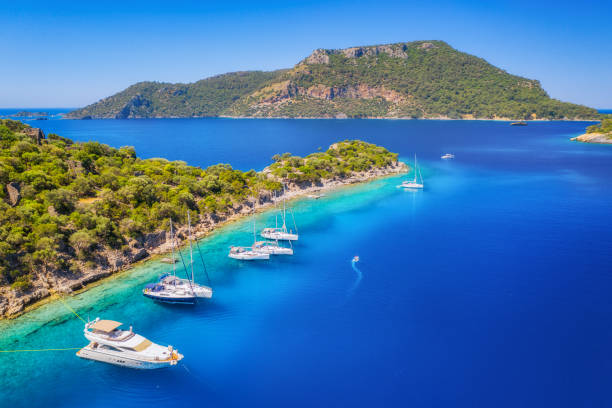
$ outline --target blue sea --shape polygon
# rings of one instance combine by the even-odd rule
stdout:
[[[150,372],[136,371],[79,359],[70,351],[0,354],[0,407],[54,406],[71,407],[240,407],[244,406],[291,407],[610,407],[612,399],[612,146],[570,142],[592,122],[531,122],[523,128],[492,121],[170,119],[73,121],[53,119],[34,123],[45,130],[78,140],[97,140],[115,146],[134,145],[140,157],[165,157],[203,167],[223,161],[243,170],[265,168],[274,153],[308,154],[343,139],[360,139],[383,145],[410,163],[416,152],[426,182],[424,191],[405,191],[396,187],[405,175],[339,189],[318,200],[301,199],[291,203],[300,235],[293,257],[278,257],[266,262],[246,264],[226,258],[229,245],[251,244],[252,219],[235,222],[199,241],[215,292],[212,300],[193,307],[171,307],[153,303],[141,296],[141,287],[172,267],[153,260],[142,264],[65,301],[82,316],[121,320],[155,342],[174,345],[186,358],[175,368]],[[84,347],[83,324],[60,302],[51,302],[14,321],[0,323],[0,350]],[[269,211],[256,216],[257,227],[273,222],[274,213]],[[206,282],[199,262],[195,279]],[[455,160],[440,160],[443,153],[454,153]],[[355,254],[362,260],[352,265]]]

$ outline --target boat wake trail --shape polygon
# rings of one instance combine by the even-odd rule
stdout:
[[[350,297],[359,285],[361,281],[363,276],[361,271],[360,270],[356,265],[357,261],[352,259],[351,263],[352,269],[356,272],[357,276],[355,281],[351,287],[348,291],[348,297]]]

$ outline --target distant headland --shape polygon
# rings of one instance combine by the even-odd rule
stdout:
[[[111,119],[193,117],[325,118],[381,118],[547,120],[591,120],[599,117],[595,109],[550,98],[538,81],[512,75],[480,58],[459,51],[442,41],[417,41],[383,45],[354,47],[335,50],[319,49],[290,69],[269,72],[255,71],[229,73],[186,84],[151,82],[141,82],[91,105],[68,113],[65,118],[82,119],[100,118]]]
[[[612,115],[608,115],[598,124],[587,127],[586,133],[576,137],[572,138],[571,140],[590,143],[612,144]]]

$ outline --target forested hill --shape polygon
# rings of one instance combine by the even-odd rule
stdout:
[[[272,72],[246,72],[222,75],[187,85],[179,84],[140,83],[99,102],[69,114],[73,118],[87,118],[190,117],[195,116],[298,117],[326,117],[452,118],[561,119],[592,119],[598,116],[597,111],[584,106],[563,102],[550,98],[539,82],[510,74],[480,58],[455,50],[443,41],[418,41],[406,43],[358,47],[336,50],[318,49],[291,69]]]
[[[205,79],[189,84],[178,84],[154,82],[140,82],[118,93],[86,107],[71,112],[65,116],[71,118],[111,118],[115,119],[169,117],[195,117],[218,116],[240,97],[248,94],[259,88],[278,75],[281,71],[266,72],[258,71],[237,72],[220,75]]]

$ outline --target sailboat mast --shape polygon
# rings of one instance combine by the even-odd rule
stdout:
[[[283,183],[283,212],[282,216],[283,222],[283,231],[286,231],[286,213],[285,194],[285,187]]]
[[[170,220],[170,230],[171,248],[172,254],[173,272],[173,276],[176,276],[176,261],[174,251],[174,241],[173,226],[171,218]]]
[[[191,237],[191,230],[190,217],[190,213],[188,209],[188,237],[190,252],[191,273],[191,282],[195,281],[194,280],[193,260],[193,255]]]

